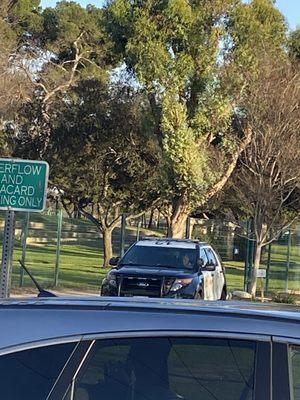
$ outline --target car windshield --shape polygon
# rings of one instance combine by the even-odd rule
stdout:
[[[134,265],[142,267],[155,267],[159,268],[163,267],[168,268],[179,269],[194,270],[196,267],[196,257],[197,253],[196,249],[184,248],[175,248],[163,246],[161,247],[157,246],[153,247],[149,246],[142,246],[136,245],[131,248],[125,255],[121,261],[121,265]]]

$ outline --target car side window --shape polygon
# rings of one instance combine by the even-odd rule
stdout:
[[[209,248],[205,248],[205,251],[207,255],[207,257],[209,261],[209,263],[212,263],[217,266],[218,264],[216,257],[213,251]]]
[[[1,398],[9,400],[17,400],[24,399],[37,400],[46,399],[55,382],[75,347],[75,343],[54,345],[26,350],[0,356]]]
[[[193,400],[210,400],[214,399],[231,400],[252,400],[254,395],[254,379],[256,348],[256,342],[239,340],[202,338],[169,338],[146,338],[106,340],[96,342],[94,346],[76,379],[70,400],[80,400],[84,399],[93,400],[174,400],[178,399]]]
[[[291,346],[290,349],[290,359],[291,373],[291,377],[292,387],[294,395],[293,399],[296,400],[300,400],[300,346]]]
[[[246,341],[204,338],[200,339],[176,339],[172,340],[172,347],[169,358],[169,373],[170,385],[173,391],[181,396],[181,398],[194,400],[198,399],[205,400],[217,399],[228,400],[238,400],[242,399],[249,400],[253,398],[254,384],[255,343]]]
[[[208,258],[206,253],[204,249],[205,248],[200,248],[200,258],[204,261],[203,266],[205,266],[208,262]]]
[[[119,399],[126,400],[131,390],[131,386],[133,383],[129,365],[129,361],[130,343],[126,340],[115,341],[113,340],[99,341],[95,344],[87,361],[80,373],[79,378],[75,383],[73,392],[74,394],[74,400],[79,400],[83,399],[96,400],[100,398],[107,400],[113,399],[115,400]]]

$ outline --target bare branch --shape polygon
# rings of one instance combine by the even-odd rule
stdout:
[[[100,231],[101,232],[103,232],[103,226],[99,220],[95,218],[92,214],[86,211],[82,208],[79,208],[79,212],[93,223]]]
[[[251,141],[252,135],[252,131],[249,127],[245,131],[245,136],[241,143],[240,144],[239,148],[234,152],[228,165],[227,169],[221,178],[207,193],[203,202],[204,203],[206,202],[223,188],[227,182],[229,178],[233,172],[236,166],[238,159],[240,155],[245,149],[249,144]]]

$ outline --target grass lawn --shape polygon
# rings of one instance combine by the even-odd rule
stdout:
[[[107,272],[101,267],[103,261],[102,250],[80,245],[71,244],[73,245],[63,245],[61,251],[58,283],[58,287],[86,291],[93,291],[98,292],[102,280]],[[55,263],[56,255],[56,247],[48,245],[46,246],[28,246],[26,254],[26,264],[34,276],[43,287],[50,288],[54,286]],[[14,290],[19,286],[20,278],[20,270],[18,260],[21,256],[21,250],[17,248],[14,255],[14,262],[12,280],[12,286]],[[30,279],[25,273],[24,287],[33,287]]]
[[[243,290],[244,286],[244,262],[234,261],[225,262],[226,269],[227,285],[230,291],[237,290]],[[286,278],[285,267],[282,263],[281,265],[271,265],[270,271],[269,284],[269,292],[285,291]],[[300,271],[299,269],[295,272],[289,272],[289,290],[300,291]],[[260,268],[265,269],[266,265],[262,263]],[[265,286],[267,281],[264,278]]]
[[[78,291],[98,293],[102,281],[108,271],[102,267],[103,263],[103,254],[102,241],[98,231],[87,221],[70,220],[74,225],[62,230],[65,237],[61,245],[59,269],[58,282],[57,290],[69,289]],[[45,232],[40,233],[40,229],[31,230],[26,250],[26,265],[41,285],[45,288],[53,288],[55,271],[56,257],[55,231],[54,230],[53,217],[46,216],[43,220]],[[24,285],[23,289],[20,288],[20,266],[18,262],[22,255],[20,238],[15,239],[13,271],[12,276],[12,291],[18,293],[30,291],[33,287],[31,280],[25,272]],[[125,248],[129,247],[136,239],[136,229],[128,227],[126,230],[126,235]],[[120,229],[116,228],[113,235],[114,250],[117,256],[120,250]],[[151,235],[155,232],[148,231],[141,229],[141,235]],[[79,237],[71,237],[75,232]],[[32,243],[33,236],[36,240]],[[1,245],[0,253],[3,250]]]
[[[244,284],[244,270],[240,268],[232,267],[225,263],[226,271],[227,288],[229,291],[238,290],[243,290]]]

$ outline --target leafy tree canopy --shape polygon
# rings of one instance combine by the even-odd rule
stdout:
[[[26,39],[26,34],[30,34],[34,32],[37,34],[41,33],[43,29],[43,19],[41,13],[40,0],[4,0],[4,4],[6,4],[6,9],[8,16],[8,20],[19,35],[21,39]]]
[[[300,28],[298,28],[291,33],[289,38],[288,47],[290,55],[292,58],[298,61],[300,60]]]
[[[102,67],[115,63],[111,48],[111,42],[104,28],[103,19],[103,10],[90,6],[84,8],[75,2],[62,1],[57,4],[55,8],[46,8],[43,12],[43,32],[42,39],[45,46],[57,56],[59,62],[73,60],[75,51],[74,42],[78,41],[78,43],[84,56],[81,62],[82,72],[87,76],[96,75],[99,70],[94,67]]]
[[[265,48],[284,55],[284,47],[286,27],[284,19],[271,0],[253,0],[249,5],[236,0],[199,0],[190,2],[186,0],[158,1],[148,0],[142,1],[112,0],[106,10],[107,29],[115,43],[115,50],[121,53],[128,69],[132,71],[147,93],[156,123],[156,132],[160,138],[169,170],[169,176],[173,205],[174,223],[181,212],[187,212],[198,203],[206,200],[217,190],[221,188],[237,159],[236,154],[242,147],[243,132],[234,130],[233,123],[240,99],[247,85],[246,72],[255,71],[259,57]]]

